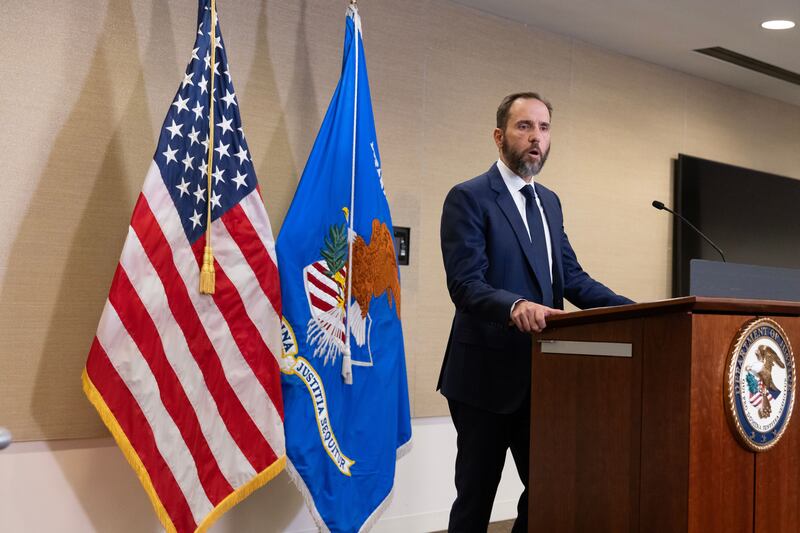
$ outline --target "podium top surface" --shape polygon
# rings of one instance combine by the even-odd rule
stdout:
[[[613,307],[605,307],[571,312],[547,318],[548,329],[581,324],[641,317],[661,314],[676,313],[724,314],[737,315],[782,316],[800,316],[800,303],[785,301],[738,299],[691,296],[685,297]]]

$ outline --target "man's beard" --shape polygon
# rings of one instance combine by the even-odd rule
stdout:
[[[540,152],[540,157],[538,161],[529,162],[524,159],[530,149],[519,152],[513,152],[509,147],[504,137],[501,147],[503,156],[508,163],[509,168],[521,177],[530,177],[538,175],[545,163],[549,154],[549,146],[546,152]],[[536,145],[537,149],[540,146]]]

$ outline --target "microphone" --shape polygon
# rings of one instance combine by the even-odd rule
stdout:
[[[6,429],[0,426],[0,450],[7,448],[12,442],[12,437],[11,432]]]
[[[666,207],[663,202],[655,200],[651,203],[653,207],[659,210],[664,210],[672,214],[677,217],[691,228],[715,249],[720,255],[723,262],[727,262],[721,249],[717,246],[702,232],[684,217],[680,214]]]

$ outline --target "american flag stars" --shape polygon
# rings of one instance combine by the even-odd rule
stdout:
[[[246,186],[246,183],[247,175],[237,171],[237,176],[232,179],[232,181],[237,184],[236,185],[237,190],[242,186]]]
[[[190,184],[184,180],[186,179],[182,178],[181,179],[181,183],[175,187],[180,191],[180,196],[183,197],[185,193],[187,196],[189,193],[188,189],[189,185]]]
[[[215,127],[212,176],[213,183],[209,192],[208,182],[209,109],[212,104],[209,93],[211,86],[211,41],[208,29],[201,24],[198,31],[199,36],[183,79],[164,123],[157,150],[156,160],[182,222],[189,241],[194,242],[205,230],[209,197],[212,205],[212,220],[218,218],[255,188],[255,179],[247,145],[242,131],[237,98],[228,69],[226,51],[221,38],[217,37],[214,64],[214,117]]]
[[[217,125],[222,131],[221,133],[223,134],[227,131],[233,132],[233,128],[231,127],[232,119],[233,118],[228,118],[220,121]]]
[[[184,99],[180,97],[180,95],[179,94],[175,101],[172,105],[176,107],[178,113],[183,110],[189,111],[186,105],[189,100],[188,98]]]
[[[176,135],[179,136],[183,136],[181,132],[181,125],[176,124],[175,120],[173,118],[172,123],[172,125],[164,128],[170,132],[170,139],[173,139]]]
[[[198,101],[192,111],[194,112],[195,116],[195,120],[202,120],[203,118],[204,107],[201,105],[199,101]]]
[[[175,155],[178,151],[177,149],[173,149],[168,145],[167,144],[167,149],[161,154],[165,156],[166,160],[165,166],[166,165],[168,165],[170,161],[174,161],[177,162]]]
[[[214,178],[214,183],[215,185],[221,182],[225,182],[224,178],[223,177],[225,169],[221,168],[217,168],[212,174],[213,180]]]
[[[224,144],[220,141],[215,149],[216,152],[218,152],[220,160],[223,157],[229,157],[229,153],[228,153],[230,145],[231,144]]]
[[[184,168],[185,172],[193,169],[192,160],[194,159],[187,153],[183,160]]]
[[[226,105],[226,109],[232,105],[236,105],[235,98],[235,93],[228,91],[227,90],[227,94],[221,99],[224,101]]]
[[[244,163],[245,161],[249,160],[249,156],[247,151],[242,145],[239,150],[240,151],[235,154],[235,156],[239,158],[239,163],[240,165]]]

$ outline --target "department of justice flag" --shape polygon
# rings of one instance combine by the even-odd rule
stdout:
[[[212,51],[212,8],[209,0],[199,1],[197,36],[188,67],[162,127],[158,144],[133,213],[128,233],[83,375],[83,388],[141,481],[166,531],[203,531],[228,509],[279,473],[286,464],[279,365],[281,300],[272,233],[242,129],[237,100],[226,59],[226,49],[217,23]],[[213,295],[199,293],[200,267],[206,242],[207,208],[210,198],[216,289]],[[214,94],[213,185],[208,188],[207,159],[212,85]]]
[[[286,415],[287,469],[305,497],[321,530],[351,532],[367,530],[377,519],[393,488],[396,460],[410,445],[411,431],[401,318],[400,280],[395,255],[392,224],[384,187],[362,41],[360,17],[354,5],[348,9],[341,76],[276,243],[284,306],[282,380]]]

